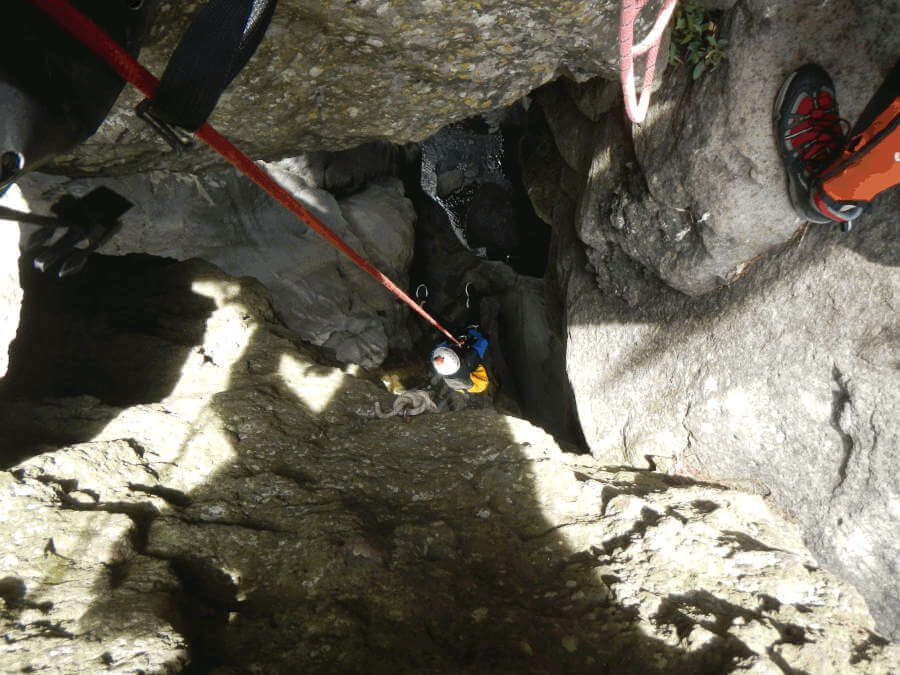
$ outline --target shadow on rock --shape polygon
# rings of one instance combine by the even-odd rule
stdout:
[[[379,386],[319,363],[279,325],[259,284],[231,279],[201,266],[202,292],[216,303],[204,326],[202,347],[210,359],[187,359],[180,380],[163,402],[126,407],[92,439],[24,462],[3,478],[12,513],[35,513],[30,504],[63,504],[28,531],[51,540],[52,552],[19,564],[26,581],[1,584],[6,605],[53,602],[46,616],[23,612],[16,620],[16,648],[4,656],[21,667],[44,667],[64,645],[68,666],[139,667],[145,671],[236,672],[390,672],[514,670],[532,672],[717,672],[771,658],[748,645],[740,625],[706,615],[754,616],[768,628],[780,620],[755,606],[757,592],[776,597],[785,583],[805,593],[835,594],[835,580],[807,565],[798,536],[761,512],[762,501],[743,509],[749,497],[682,478],[600,467],[592,458],[562,453],[545,431],[485,409],[384,420],[373,417],[374,403],[390,396]],[[725,557],[714,534],[727,528],[770,542],[766,564]],[[855,623],[860,603],[850,595],[850,609],[830,607],[807,618],[829,635],[835,630],[861,644],[865,633]],[[83,398],[70,400],[69,416],[78,420],[93,404]],[[723,575],[739,574],[755,592],[722,583]],[[797,577],[772,575],[773,561]]]
[[[191,292],[191,284],[197,280],[196,267],[149,256],[133,255],[117,257],[94,255],[79,275],[61,280],[50,274],[40,274],[23,260],[20,272],[24,297],[17,337],[10,347],[10,365],[6,376],[0,383],[0,398],[3,402],[0,418],[4,431],[0,440],[0,454],[5,467],[34,453],[39,446],[50,443],[72,443],[91,439],[109,421],[115,407],[160,401],[168,395],[182,376],[184,363],[192,352],[203,356],[205,322],[215,305],[209,298]],[[35,407],[36,400],[88,396],[111,408],[106,416],[97,405],[89,419],[55,421],[52,408]]]

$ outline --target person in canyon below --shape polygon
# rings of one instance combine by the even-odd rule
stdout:
[[[478,317],[480,313],[477,300],[471,292],[471,281],[465,287],[466,304],[466,320],[469,324],[465,335],[460,338],[462,346],[451,345],[447,340],[439,344],[430,354],[430,362],[432,367],[450,389],[467,393],[480,393],[486,391],[489,381],[485,367],[482,362],[489,342],[478,330]]]
[[[774,107],[774,124],[778,147],[788,177],[790,198],[796,212],[804,220],[814,223],[841,223],[845,231],[849,231],[854,221],[878,194],[900,183],[900,61],[898,61],[867,105],[853,128],[839,117],[834,84],[826,71],[816,64],[807,64],[790,74],[780,88]]]
[[[489,383],[487,374],[482,361],[488,345],[487,340],[473,327],[469,327],[461,348],[446,342],[442,343],[432,351],[430,359],[434,370],[443,377],[445,383],[451,389],[462,392],[479,393],[485,391]]]

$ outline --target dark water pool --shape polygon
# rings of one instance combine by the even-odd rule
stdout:
[[[551,228],[534,213],[521,179],[518,148],[525,129],[525,112],[520,103],[490,116],[479,116],[448,126],[421,143],[420,179],[422,190],[447,213],[451,230],[463,245],[479,257],[504,261],[521,274],[539,277],[544,275]]]

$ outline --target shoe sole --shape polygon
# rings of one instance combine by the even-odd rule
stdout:
[[[788,89],[790,85],[798,74],[797,70],[788,77],[782,85],[776,98],[773,111],[776,122],[780,119],[780,110]]]

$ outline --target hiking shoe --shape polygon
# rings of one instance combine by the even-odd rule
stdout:
[[[811,197],[813,179],[833,162],[846,143],[848,124],[839,117],[833,82],[828,74],[818,65],[808,64],[791,73],[782,85],[775,102],[774,111],[775,134],[779,152],[785,167],[789,183],[789,194],[793,207],[799,216],[813,223],[825,223],[838,222],[822,213],[815,205]]]

